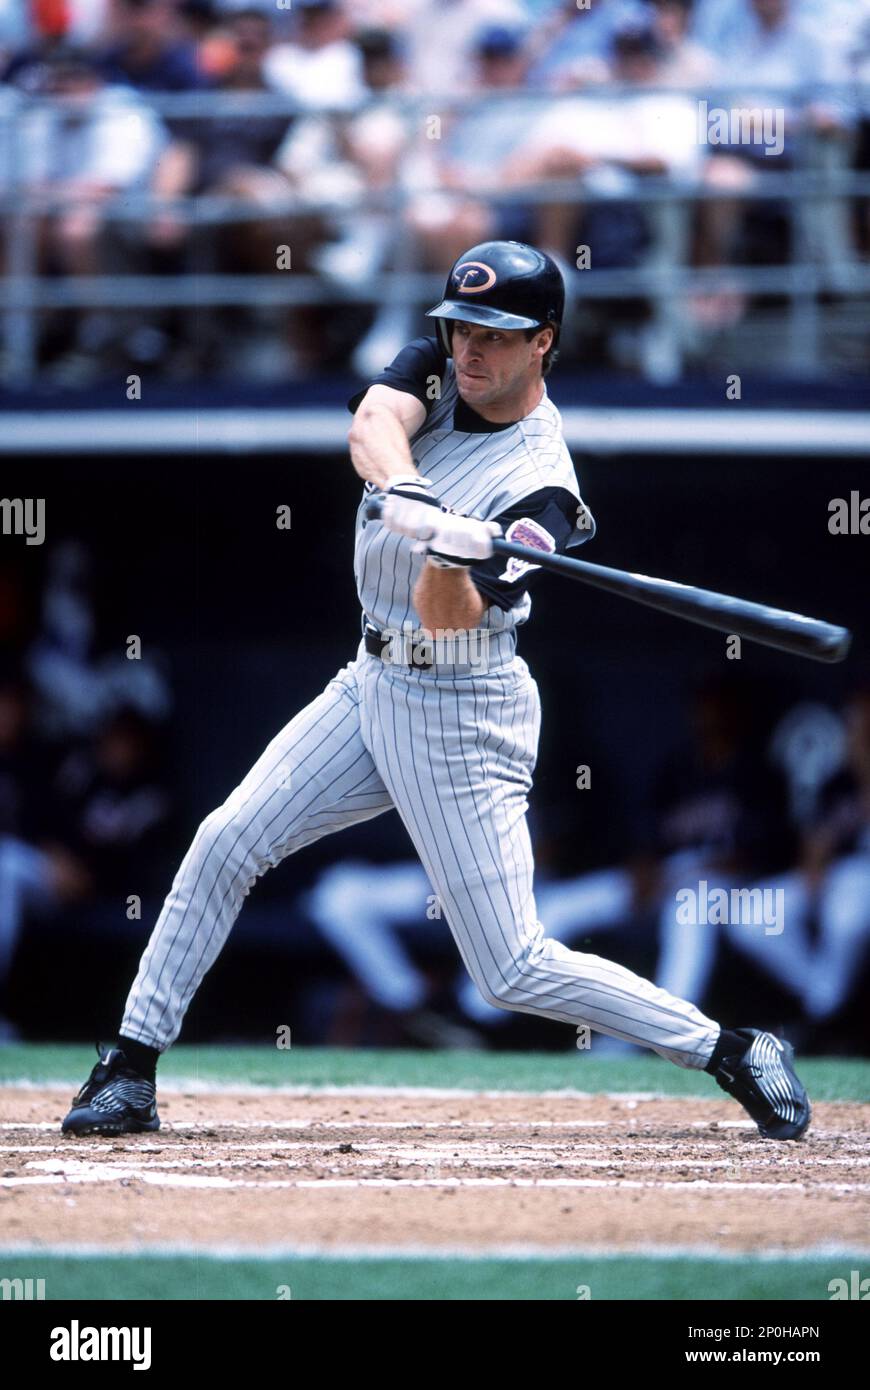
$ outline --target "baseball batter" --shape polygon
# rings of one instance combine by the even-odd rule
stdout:
[[[649,1048],[681,1067],[705,1069],[744,1105],[766,1138],[798,1139],[810,1121],[808,1098],[792,1067],[790,1046],[759,1029],[724,1029],[693,1006],[611,961],[573,951],[547,936],[534,905],[532,849],[525,819],[542,718],[537,686],[517,648],[517,630],[530,615],[535,567],[492,555],[492,537],[501,533],[537,550],[564,551],[595,534],[545,381],[556,349],[564,307],[563,279],[553,259],[522,243],[494,241],[471,248],[450,270],[444,300],[431,310],[439,336],[416,339],[351,404],[350,458],[364,486],[356,523],[355,574],[362,615],[362,637],[357,653],[317,698],[278,733],[240,785],[203,821],[169,891],[128,998],[117,1044],[104,1052],[63,1123],[65,1133],[106,1134],[158,1129],[154,1075],[158,1056],[176,1040],[194,993],[220,951],[255,880],[287,856],[325,835],[396,808],[415,846],[470,977],[490,1004],[581,1025]],[[384,495],[381,519],[367,519],[366,504],[373,492]]]

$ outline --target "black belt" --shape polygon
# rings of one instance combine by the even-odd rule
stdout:
[[[421,648],[425,650],[426,644],[424,640],[415,641],[411,635],[399,634],[385,635],[369,624],[365,624],[363,639],[366,652],[385,661],[415,669],[428,670],[432,668],[433,662],[425,657]],[[398,660],[400,651],[402,659]]]

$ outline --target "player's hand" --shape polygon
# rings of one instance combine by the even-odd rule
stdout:
[[[434,533],[434,525],[442,506],[438,498],[432,494],[430,480],[414,474],[392,476],[387,481],[381,509],[381,522],[390,530],[397,534],[420,541],[429,540]]]
[[[426,544],[422,541],[417,549],[424,550],[430,560],[440,568],[468,567],[477,562],[489,558],[493,552],[493,538],[502,534],[498,523],[447,513],[435,518],[435,532]]]

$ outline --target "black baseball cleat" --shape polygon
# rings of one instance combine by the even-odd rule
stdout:
[[[101,1050],[98,1043],[99,1061],[73,1101],[72,1107],[62,1123],[62,1132],[76,1136],[93,1135],[111,1135],[155,1131],[161,1126],[157,1112],[155,1084],[132,1070],[123,1051],[116,1047]]]
[[[811,1122],[811,1108],[806,1091],[793,1069],[793,1047],[769,1032],[748,1028],[732,1030],[747,1042],[744,1052],[723,1058],[715,1074],[717,1084],[741,1103],[755,1122],[762,1137],[780,1140],[795,1140],[801,1137]]]

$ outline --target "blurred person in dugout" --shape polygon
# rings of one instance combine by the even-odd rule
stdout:
[[[690,983],[702,999],[712,971],[719,936],[715,924],[683,925],[677,890],[696,887],[703,879],[710,887],[755,884],[759,877],[794,863],[794,841],[788,824],[786,780],[764,757],[765,728],[752,690],[734,679],[712,678],[700,683],[690,695],[688,738],[660,765],[644,817],[645,828],[629,863],[547,883],[546,896],[548,930],[565,944],[605,931],[619,929],[652,911],[657,919],[658,959],[654,974],[656,984],[667,990]]]
[[[160,120],[132,91],[107,84],[92,54],[63,44],[17,68],[14,80],[33,96],[58,98],[62,105],[34,103],[23,110],[17,125],[14,173],[8,162],[0,172],[6,193],[18,189],[26,195],[34,216],[28,233],[33,239],[38,268],[44,273],[59,276],[96,276],[105,271],[112,258],[124,260],[132,224],[112,218],[122,195],[145,193],[149,177],[168,139]],[[46,317],[42,342],[44,359],[64,358],[72,368],[79,356],[97,355],[109,346],[113,331],[110,318],[99,311],[58,311]]]
[[[171,804],[163,773],[157,726],[131,708],[118,709],[90,739],[68,749],[50,749],[33,735],[33,689],[24,678],[12,675],[0,680],[0,1040],[15,1033],[6,1015],[13,1003],[5,996],[15,950],[28,917],[43,918],[67,906],[110,900],[120,923],[126,921],[127,895],[148,896],[163,873],[171,829]]]
[[[822,785],[813,814],[803,828],[796,866],[756,885],[781,895],[782,932],[764,933],[730,921],[721,927],[724,938],[769,974],[800,1003],[806,1020],[813,1025],[832,1025],[854,997],[866,965],[870,940],[870,682],[857,687],[846,700],[844,714],[846,745],[844,765]],[[714,948],[692,940],[685,942],[683,972],[702,998],[715,960]]]
[[[563,943],[622,925],[639,911],[657,903],[659,948],[656,983],[666,990],[690,989],[702,1001],[709,989],[721,945],[733,947],[796,999],[807,1022],[820,1025],[834,1022],[854,997],[870,948],[870,684],[857,688],[845,704],[846,755],[843,767],[825,780],[809,818],[796,836],[791,827],[784,779],[768,756],[749,690],[715,680],[700,687],[692,701],[692,744],[664,764],[654,788],[646,846],[630,867],[607,869],[547,885],[547,926]],[[697,892],[703,879],[708,903],[723,889],[730,900],[724,920],[694,920],[677,895],[682,889]],[[730,911],[734,888],[754,892],[752,913]]]

